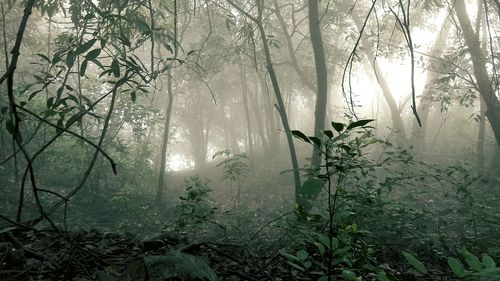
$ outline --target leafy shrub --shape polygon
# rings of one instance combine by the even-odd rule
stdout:
[[[215,208],[209,198],[209,194],[211,190],[208,186],[208,179],[202,179],[198,176],[192,176],[184,181],[183,185],[186,191],[185,195],[179,197],[181,201],[179,208],[180,208],[180,213],[177,220],[177,224],[180,229],[183,230],[190,227],[196,226],[196,229],[201,229],[200,224],[209,221],[213,216]]]

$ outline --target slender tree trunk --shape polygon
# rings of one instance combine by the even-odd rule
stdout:
[[[317,90],[316,87],[309,78],[307,73],[299,66],[297,58],[295,54],[295,48],[292,41],[292,35],[288,30],[287,25],[281,13],[281,10],[277,0],[273,0],[275,14],[279,22],[284,35],[287,47],[288,54],[290,59],[290,63],[292,67],[295,71],[301,80],[302,84],[303,84],[309,89],[316,94]],[[293,6],[292,8],[292,14],[293,12]],[[321,39],[321,32],[320,34],[319,34]],[[315,5],[317,6],[317,2]]]
[[[250,156],[253,156],[253,146],[252,131],[252,127],[249,109],[248,99],[247,82],[247,77],[246,70],[244,65],[241,65],[240,68],[241,79],[242,91],[242,98],[245,115],[245,117],[247,124],[247,148],[249,152]]]
[[[480,98],[480,114],[479,127],[477,141],[477,167],[478,175],[481,175],[484,171],[485,158],[484,155],[485,130],[486,122],[486,118],[485,114],[486,108],[485,104],[482,98]]]
[[[318,2],[317,0],[308,0],[309,18],[309,28],[313,50],[315,61],[317,84],[317,94],[315,108],[315,122],[314,133],[316,137],[321,138],[322,132],[325,126],[326,110],[328,95],[327,69],[320,26]],[[319,167],[321,164],[321,156],[318,148],[314,146],[311,161],[311,167]]]
[[[282,123],[287,139],[293,171],[295,186],[295,201],[300,204],[299,191],[301,185],[300,180],[299,168],[293,139],[288,121],[286,110],[283,100],[280,87],[277,78],[273,65],[269,48],[267,41],[267,37],[262,20],[263,6],[262,8],[263,2],[260,0],[256,0],[258,12],[258,17],[256,18],[252,16],[236,5],[230,0],[226,0],[235,8],[256,24],[259,31],[264,51],[267,67],[277,102],[277,107]]]
[[[494,151],[493,156],[491,159],[490,165],[488,169],[488,174],[487,172],[488,177],[492,178],[494,177],[498,178],[500,174],[500,146],[496,146]]]
[[[479,97],[480,108],[479,125],[477,143],[477,169],[478,175],[482,175],[485,171],[485,161],[484,148],[485,138],[486,118],[485,114],[486,108],[483,98]],[[481,24],[483,20],[484,11],[483,6],[483,0],[477,0],[477,5],[478,9],[476,19],[475,29],[478,37],[482,29],[483,45],[482,47],[485,54],[487,51],[487,35],[485,26]]]
[[[160,159],[160,169],[159,173],[157,191],[156,198],[155,202],[157,207],[161,206],[164,198],[165,182],[166,159],[168,144],[170,130],[171,116],[174,99],[173,89],[172,84],[172,67],[171,65],[167,72],[167,90],[168,98],[166,111],[165,116],[165,122],[163,135],[161,152]],[[174,21],[173,19],[174,31],[174,60],[178,57],[178,31],[177,27],[178,23],[177,4],[177,0],[173,0],[174,8],[173,13]],[[151,53],[151,73],[154,69],[154,58],[153,54],[154,46],[154,39],[155,38],[151,37],[151,42],[152,46]],[[153,15],[152,11],[150,11],[151,21],[151,28],[154,28],[154,24]],[[149,1],[150,9],[152,8],[151,1]],[[161,49],[158,49],[160,53]]]
[[[441,64],[440,58],[446,45],[446,44],[452,22],[447,16],[443,23],[440,31],[435,39],[434,44],[429,54],[430,59],[427,71],[425,86],[421,95],[419,104],[417,108],[420,118],[422,126],[420,127],[416,121],[414,123],[413,130],[413,134],[415,151],[420,152],[424,152],[425,150],[426,135],[427,123],[431,106],[431,102],[430,98],[434,92],[434,86],[437,82],[439,70]]]
[[[274,107],[273,99],[268,90],[265,77],[263,74],[259,74],[259,78],[261,91],[261,95],[263,98],[265,113],[265,125],[267,136],[268,143],[269,147],[269,153],[273,153],[273,154],[278,152],[279,142],[279,137],[275,118]]]
[[[258,134],[261,140],[262,146],[266,154],[269,153],[269,147],[268,143],[264,129],[264,123],[262,119],[263,119],[262,108],[259,104],[259,96],[258,94],[254,94],[254,98],[250,97],[251,104],[253,109],[253,112],[255,112],[256,124]],[[258,92],[257,91],[256,87],[254,87],[256,92]]]
[[[167,78],[167,91],[168,97],[167,106],[165,114],[164,132],[163,134],[161,151],[160,160],[160,166],[156,196],[156,205],[159,206],[163,203],[164,192],[165,188],[165,179],[166,159],[168,144],[170,129],[172,107],[174,99],[173,91],[172,86],[172,72],[169,68]]]
[[[384,99],[385,99],[390,111],[393,124],[393,129],[396,134],[396,140],[397,144],[401,145],[405,142],[406,138],[406,134],[403,120],[401,116],[401,112],[385,78],[382,72],[379,64],[374,55],[370,50],[370,44],[364,36],[361,38],[362,48],[372,67],[376,78],[378,83],[381,88]],[[358,17],[353,12],[352,18],[357,27],[358,31],[361,31],[362,27],[362,24]]]
[[[195,115],[195,119],[189,124],[189,139],[192,146],[192,154],[197,168],[201,169],[205,168],[207,162],[208,140],[210,129],[211,116],[211,112],[205,110],[209,110],[209,108],[203,104],[203,101],[197,99],[192,102],[194,102],[192,111]],[[228,141],[229,135],[226,130],[225,134]],[[227,146],[229,147],[229,142],[226,142]]]
[[[231,109],[228,121],[230,130],[231,140],[231,150],[233,153],[234,154],[238,154],[240,153],[240,149],[238,141],[238,135],[236,130],[235,121],[235,114]]]
[[[481,48],[481,44],[477,35],[473,30],[466,8],[465,1],[463,0],[457,0],[455,3],[455,9],[456,13],[469,54],[470,53],[474,69],[474,74],[479,92],[485,103],[486,109],[485,115],[490,123],[498,145],[500,146],[500,102],[493,90],[492,86],[486,66],[486,57]]]
[[[281,92],[273,65],[268,44],[267,43],[267,38],[261,19],[257,23],[265,53],[267,67],[272,83],[278,105],[277,106],[286,135],[291,159],[295,184],[295,198],[296,202],[300,202],[300,199],[298,195],[298,191],[301,185],[300,180],[299,168],[297,159],[296,152],[291,132],[289,125],[286,111],[284,103],[282,97]],[[257,0],[258,10],[262,10],[261,2]],[[263,11],[259,11],[260,15]]]

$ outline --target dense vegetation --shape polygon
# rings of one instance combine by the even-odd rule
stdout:
[[[500,2],[496,0],[469,1],[401,0],[292,0],[203,0],[0,0],[1,16],[0,121],[0,280],[379,280],[500,280],[500,117],[499,58]]]

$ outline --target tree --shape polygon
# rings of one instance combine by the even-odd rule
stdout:
[[[276,108],[277,108],[287,139],[293,171],[295,186],[295,201],[300,204],[300,200],[298,192],[301,185],[300,182],[300,178],[299,169],[296,152],[290,127],[288,121],[287,115],[276,73],[274,69],[268,44],[267,36],[263,24],[263,0],[255,0],[258,12],[257,17],[252,16],[230,0],[227,0],[230,4],[249,19],[256,24],[260,34],[261,40],[264,50],[267,69],[270,77],[277,102]]]
[[[309,28],[315,61],[317,82],[317,92],[315,110],[315,118],[314,133],[316,137],[321,137],[325,125],[326,113],[326,109],[328,98],[328,89],[327,70],[322,38],[321,34],[319,13],[318,6],[318,1],[314,0],[308,0],[309,18]],[[319,167],[321,163],[321,158],[319,148],[314,147],[311,162],[311,167]]]
[[[475,33],[472,27],[466,8],[465,1],[463,0],[457,0],[455,3],[455,10],[466,46],[471,58],[474,69],[473,72],[477,85],[477,90],[483,99],[486,106],[486,110],[485,115],[490,123],[498,145],[500,146],[500,102],[494,91],[486,66],[486,56],[482,49],[478,34]]]
[[[361,34],[361,47],[367,58],[372,68],[377,81],[382,91],[383,96],[389,108],[393,125],[393,129],[396,134],[396,139],[398,144],[401,145],[405,142],[406,138],[404,123],[401,114],[401,110],[398,105],[381,70],[381,68],[377,60],[376,55],[374,55],[371,49],[371,45],[363,34]],[[360,34],[363,30],[364,26],[359,17],[352,11],[352,18]]]
[[[172,109],[174,98],[172,83],[172,65],[169,65],[167,73],[167,95],[168,95],[166,108],[165,113],[165,117],[164,126],[160,156],[160,163],[157,188],[156,197],[155,201],[157,206],[163,205],[163,199],[165,187],[165,181],[166,159],[168,144],[169,140],[171,117],[172,113]],[[173,51],[174,54],[173,61],[177,60],[178,55],[177,28],[178,21],[177,14],[177,2],[178,1],[174,0],[173,18],[174,24]],[[154,48],[154,32],[151,35],[152,48]],[[154,30],[154,22],[152,18],[151,23],[151,29]],[[155,64],[152,60],[151,65],[152,70]],[[151,13],[153,12],[151,6],[150,8]],[[152,0],[149,0],[150,5]]]
[[[434,92],[434,88],[439,76],[437,74],[441,65],[441,57],[446,44],[451,26],[451,21],[448,16],[446,16],[439,32],[436,36],[433,47],[431,49],[428,55],[429,59],[429,64],[427,69],[426,82],[422,93],[420,97],[420,100],[417,111],[419,112],[422,127],[420,127],[416,121],[414,122],[413,133],[415,149],[418,152],[425,152],[425,143],[428,117],[430,112],[431,104],[431,98]]]

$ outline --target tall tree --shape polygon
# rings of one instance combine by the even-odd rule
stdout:
[[[317,94],[315,108],[315,120],[314,133],[316,137],[321,137],[321,132],[324,128],[325,124],[328,89],[327,70],[322,37],[321,33],[318,0],[308,0],[309,18],[309,28],[316,68],[317,88]],[[314,147],[311,160],[311,167],[319,167],[321,163],[321,156],[318,148]]]
[[[486,110],[485,115],[490,123],[498,145],[500,146],[500,102],[494,91],[486,66],[486,56],[482,49],[478,34],[475,33],[472,27],[471,22],[466,9],[466,5],[464,0],[457,0],[455,3],[455,10],[466,46],[471,58],[474,69],[473,73],[476,80],[478,91],[483,99],[486,106]]]
[[[240,64],[240,74],[242,95],[242,99],[243,107],[245,114],[245,118],[247,125],[247,148],[249,152],[250,156],[253,156],[253,146],[252,127],[248,99],[248,94],[247,77],[246,68],[244,64]]]
[[[433,46],[428,54],[429,60],[429,64],[426,70],[427,72],[424,89],[420,97],[420,101],[417,110],[419,114],[422,126],[419,126],[417,122],[414,122],[413,131],[413,139],[416,152],[425,152],[425,141],[426,137],[427,123],[431,107],[431,98],[434,93],[434,88],[439,78],[438,73],[442,63],[441,58],[444,49],[445,49],[452,21],[446,16],[440,30],[435,39]]]
[[[171,64],[167,72],[167,95],[168,95],[166,108],[165,113],[164,129],[163,133],[161,150],[160,159],[160,165],[158,179],[158,183],[155,201],[156,205],[159,206],[163,204],[163,200],[165,187],[165,181],[166,159],[168,145],[169,139],[172,110],[174,99],[173,89],[172,84],[172,66]],[[174,62],[177,58],[178,54],[177,29],[177,25],[178,21],[177,14],[177,0],[174,0],[173,18],[174,24],[174,37],[173,42]],[[154,33],[151,34],[152,39],[151,40],[152,48],[154,48]],[[154,30],[154,22],[152,18],[151,25],[151,30]],[[152,56],[151,67],[153,71],[154,63]],[[150,4],[151,17],[153,12],[152,10],[151,1]]]
[[[300,204],[301,199],[298,192],[301,185],[300,180],[299,168],[297,158],[294,142],[290,128],[286,111],[276,73],[274,69],[267,38],[263,22],[263,0],[255,0],[258,12],[257,17],[254,17],[230,0],[227,0],[232,6],[249,19],[256,24],[260,34],[265,56],[267,69],[270,77],[277,102],[277,107],[287,139],[292,164],[295,186],[295,201]]]
[[[399,145],[403,144],[406,137],[405,129],[403,120],[401,114],[401,110],[398,105],[391,90],[387,81],[383,74],[379,63],[378,62],[376,57],[371,50],[371,45],[365,36],[361,35],[361,46],[370,64],[373,69],[374,74],[381,89],[384,98],[390,111],[391,117],[393,124],[393,129],[396,134],[396,140]],[[353,11],[352,18],[359,32],[362,32],[363,24],[358,16]]]

